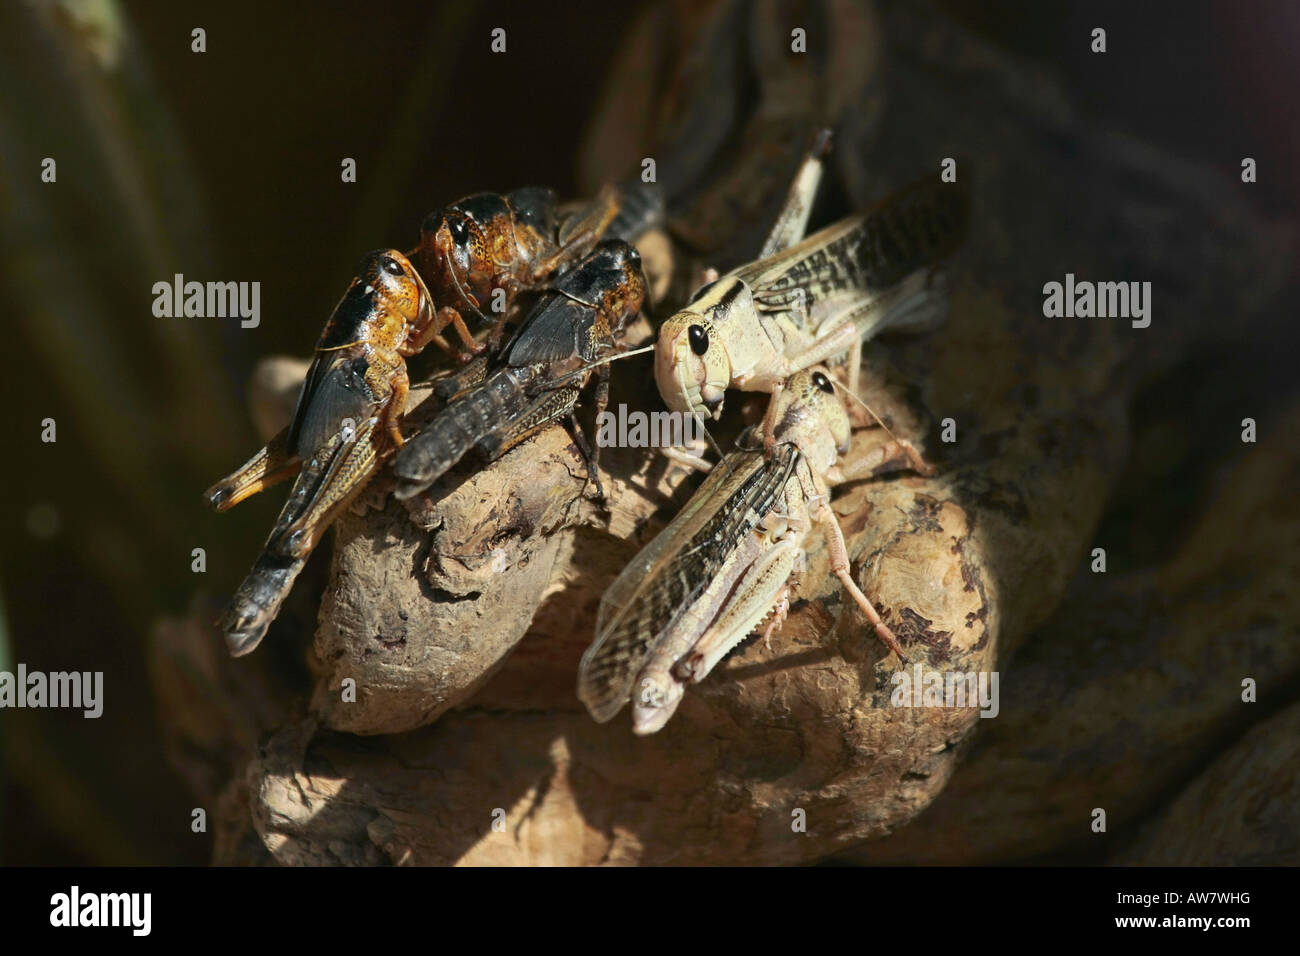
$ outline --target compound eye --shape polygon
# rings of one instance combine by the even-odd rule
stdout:
[[[469,237],[469,227],[465,219],[458,217],[450,221],[448,225],[451,237],[458,244],[465,243]]]
[[[815,387],[828,394],[834,394],[833,384],[824,373],[818,371],[813,373],[812,378],[812,382]]]
[[[395,276],[402,276],[404,271],[400,263],[390,257],[384,257],[383,262],[383,267],[385,271]]]
[[[691,349],[698,356],[703,356],[707,351],[709,347],[709,339],[708,334],[704,328],[696,323],[688,327],[688,338]]]

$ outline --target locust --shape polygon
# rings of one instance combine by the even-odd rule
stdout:
[[[469,355],[485,351],[466,326],[459,309],[476,309],[497,288],[505,294],[504,316],[519,292],[536,287],[583,259],[610,225],[631,238],[655,226],[663,211],[653,200],[608,188],[592,203],[577,207],[560,207],[552,190],[530,186],[505,195],[482,193],[469,196],[425,218],[419,245],[408,257],[393,249],[370,252],[361,262],[348,289],[326,324],[295,409],[292,423],[235,472],[205,492],[211,504],[221,512],[298,471],[304,451],[316,448],[351,409],[354,423],[368,407],[383,398],[384,424],[395,447],[405,441],[397,424],[410,386],[405,361],[433,341],[452,354],[462,354],[440,334],[450,324],[461,333]],[[482,374],[486,363],[480,362],[471,374]],[[620,203],[623,194],[634,201]]]
[[[599,412],[607,404],[609,368],[605,360],[619,350],[618,342],[629,322],[640,312],[647,291],[638,251],[623,240],[605,240],[542,295],[513,336],[485,368],[481,380],[468,372],[439,382],[434,391],[449,402],[398,454],[392,468],[399,482],[394,495],[405,500],[424,491],[474,448],[488,462],[553,422],[567,420],[587,461],[589,479],[594,478],[598,495],[603,499],[596,454],[584,438],[574,412],[582,392],[592,378],[596,380],[595,404]]]
[[[409,387],[405,358],[420,349],[432,333],[432,301],[419,275],[401,252],[390,249],[373,251],[362,258],[349,285],[320,336],[290,424],[242,466],[206,491],[208,502],[221,512],[295,474],[297,479],[265,546],[265,553],[221,621],[231,652],[238,655],[253,651],[273,619],[301,564],[335,516],[361,492],[384,459],[405,442],[399,424]]]
[[[237,470],[208,489],[205,496],[217,511],[224,511],[300,471],[303,460],[317,450],[349,420],[355,430],[373,414],[396,448],[404,443],[399,424],[409,387],[405,358],[419,351],[432,335],[432,299],[418,274],[404,255],[391,249],[371,252],[361,259],[348,286],[319,338],[289,425]]]
[[[943,315],[946,299],[938,264],[957,249],[965,235],[970,201],[964,187],[929,177],[897,192],[866,213],[844,219],[804,239],[792,228],[764,245],[768,255],[706,283],[694,293],[687,305],[660,326],[655,349],[655,376],[662,398],[672,411],[720,417],[726,389],[776,393],[793,372],[848,354],[849,388],[855,390],[863,340],[886,329],[927,326]],[[771,450],[773,403],[764,426],[764,441]]]
[[[736,450],[726,454],[671,523],[632,560],[604,594],[598,613],[595,639],[580,660],[577,694],[597,722],[607,722],[630,700],[635,734],[650,734],[662,728],[674,712],[688,685],[702,681],[719,661],[761,625],[766,638],[784,622],[815,526],[824,536],[833,573],[870,623],[876,635],[904,664],[908,661],[897,639],[853,579],[843,534],[829,503],[831,486],[880,472],[883,465],[903,460],[906,452],[896,440],[885,443],[846,472],[839,463],[849,447],[852,426],[839,389],[825,366],[816,366],[793,373],[775,400],[774,447],[768,454],[752,428],[743,434]]]
[[[618,190],[606,187],[593,202],[561,206],[553,189],[528,186],[505,194],[485,192],[467,196],[425,217],[421,225],[419,244],[409,254],[437,303],[429,341],[465,362],[498,345],[519,293],[539,288],[581,261],[615,221],[628,230],[645,229],[646,222],[621,207]],[[480,328],[488,328],[487,341],[479,341],[464,319],[466,314],[478,317]],[[455,347],[442,334],[450,325],[461,339]],[[495,313],[495,319],[487,318],[485,310]]]
[[[518,294],[539,288],[591,257],[609,265],[610,249],[595,257],[593,250],[601,236],[612,228],[632,238],[657,225],[664,212],[654,196],[609,187],[590,203],[561,206],[552,190],[530,187],[506,194],[480,193],[465,198],[424,219],[419,245],[407,256],[390,248],[364,256],[319,340],[290,424],[238,469],[206,491],[208,502],[220,512],[296,474],[298,478],[255,566],[220,621],[232,654],[250,653],[261,640],[323,532],[405,442],[400,423],[410,385],[406,360],[433,343],[468,363],[459,379],[481,380]],[[577,389],[555,389],[542,400],[540,387],[528,387],[528,395],[540,401],[515,410],[510,426],[482,435],[482,444],[497,454],[549,422],[572,412]],[[573,342],[572,353],[604,348],[602,334],[620,332],[624,318],[616,302],[619,292],[635,296],[632,315],[640,308],[645,279],[634,285],[630,277],[621,286],[586,289],[601,300],[584,302],[593,317],[608,318],[617,328],[575,322],[573,333],[593,336],[590,342]],[[561,342],[542,333],[562,326],[558,305],[536,321],[537,334],[515,344],[506,360],[542,367],[545,348],[562,351]],[[481,343],[465,323],[464,311],[482,316],[481,305],[499,314]],[[451,345],[442,334],[449,325],[460,335],[462,348]],[[565,367],[557,354],[549,359],[556,368]],[[631,267],[640,276],[639,260]]]

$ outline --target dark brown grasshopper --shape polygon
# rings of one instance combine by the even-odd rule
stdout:
[[[558,280],[528,314],[514,335],[486,367],[477,383],[458,375],[439,383],[436,390],[451,402],[398,454],[393,467],[399,483],[394,495],[407,499],[425,490],[473,449],[489,461],[553,422],[568,420],[603,498],[594,453],[578,428],[574,411],[583,390],[593,376],[596,381],[595,406],[602,411],[608,396],[608,366],[604,360],[616,353],[619,336],[644,303],[646,285],[638,252],[623,240],[606,240],[597,245],[581,264]]]
[[[403,443],[398,424],[409,385],[404,358],[418,352],[432,334],[432,299],[409,261],[397,250],[378,250],[363,257],[350,284],[322,332],[289,426],[231,475],[211,487],[204,495],[220,512],[298,472],[304,459],[315,452],[350,419],[354,428],[373,414],[380,416],[383,427],[396,447]]]
[[[417,352],[430,337],[433,324],[432,302],[424,285],[406,257],[394,250],[380,250],[366,255],[320,337],[290,425],[234,473],[206,491],[207,500],[220,512],[297,473],[292,491],[266,543],[264,555],[237,594],[222,623],[232,654],[244,654],[257,647],[305,558],[330,522],[365,486],[384,459],[403,443],[399,425],[409,385],[404,358]]]

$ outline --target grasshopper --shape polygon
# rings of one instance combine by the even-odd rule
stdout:
[[[292,491],[267,541],[264,553],[221,621],[232,654],[249,653],[260,642],[306,558],[334,517],[361,492],[386,457],[404,441],[399,424],[409,386],[405,360],[426,342],[433,324],[432,303],[424,284],[407,259],[397,250],[378,250],[363,257],[348,288],[322,332],[290,425],[232,474],[206,491],[207,500],[220,512],[297,473]]]
[[[724,656],[766,621],[765,638],[783,623],[814,525],[824,533],[832,571],[867,618],[880,640],[906,664],[907,660],[896,638],[853,579],[843,535],[829,503],[831,486],[873,473],[905,451],[897,441],[888,442],[846,474],[838,463],[849,447],[851,427],[848,412],[830,375],[823,366],[797,371],[775,399],[774,448],[768,455],[747,431],[737,449],[724,457],[673,521],[631,561],[604,594],[597,617],[597,636],[581,659],[577,693],[597,722],[607,722],[631,699],[634,731],[645,735],[659,730],[672,715],[688,684],[700,682]]]
[[[519,294],[543,290],[547,284],[578,265],[601,239],[624,239],[630,243],[660,224],[666,214],[657,191],[635,183],[604,187],[593,200],[561,204],[552,189],[528,186],[506,194],[476,193],[426,216],[421,225],[419,245],[408,253],[437,302],[429,341],[463,361],[496,350]],[[466,315],[476,316],[491,329],[485,341],[478,341],[465,320]],[[454,346],[441,333],[451,326],[462,341]],[[497,311],[495,319],[485,317],[484,308]]]
[[[957,248],[964,236],[970,203],[964,188],[928,177],[891,196],[868,213],[848,218],[799,241],[795,228],[764,245],[771,254],[704,285],[694,293],[687,306],[662,324],[656,343],[655,376],[662,397],[670,410],[720,417],[726,388],[775,393],[792,373],[847,353],[849,357],[849,389],[856,390],[862,340],[886,328],[928,325],[943,313],[944,298],[933,267]],[[771,449],[773,404],[764,425],[764,441]]]
[[[399,422],[409,386],[405,358],[418,352],[432,334],[433,311],[428,291],[406,257],[392,249],[370,252],[359,262],[348,288],[331,315],[319,339],[289,426],[278,434],[240,468],[204,492],[213,508],[222,512],[298,472],[306,458],[338,432],[344,420],[350,420],[355,428],[374,411],[380,415],[383,427],[395,447],[403,443]]]
[[[365,487],[404,440],[396,426],[408,387],[403,361],[405,328],[428,329],[429,298],[404,257],[392,250],[368,255],[324,332],[290,426],[235,473],[209,490],[208,499],[222,511],[297,470],[297,479],[262,553],[219,621],[232,655],[248,654],[260,643],[324,529]],[[613,339],[642,306],[645,284],[636,250],[620,240],[603,241],[537,305],[500,357],[500,368],[454,403],[409,442],[415,463],[445,469],[450,448],[468,451],[467,437],[491,458],[553,421],[571,415],[584,382],[562,375],[613,346]],[[594,370],[607,375],[607,365]]]
[[[616,190],[607,187],[591,204],[561,206],[552,190],[540,187],[527,187],[504,194],[477,192],[425,217],[421,225],[419,245],[408,254],[438,303],[428,339],[446,352],[467,359],[496,346],[517,294],[538,287],[583,259],[622,211]],[[464,320],[465,313],[476,315],[492,328],[487,343],[479,343]],[[502,301],[496,320],[488,320],[482,311],[498,291]],[[455,347],[441,335],[448,326],[455,329],[462,343]]]
[[[400,426],[409,386],[406,360],[431,343],[465,359],[478,355],[458,378],[484,377],[489,357],[480,354],[495,346],[515,297],[594,259],[604,262],[592,249],[611,226],[632,238],[657,225],[664,212],[654,197],[609,187],[592,203],[560,206],[551,190],[527,187],[505,195],[482,193],[461,200],[424,219],[419,245],[407,257],[395,250],[377,250],[364,257],[320,337],[290,424],[238,469],[206,491],[208,502],[220,512],[296,474],[298,478],[261,555],[220,621],[232,654],[247,654],[258,645],[324,530],[344,507],[355,498],[405,440]],[[483,435],[483,443],[502,442],[499,451],[574,408],[577,388],[566,407],[561,401],[545,421],[540,402],[518,410],[512,433]],[[506,304],[485,343],[476,342],[461,313],[474,312],[499,290]],[[604,296],[595,312],[621,324],[614,301],[618,292],[636,296],[631,315],[640,309],[644,278],[639,285],[587,290]],[[563,343],[537,333],[510,352],[516,358],[529,348],[558,350]],[[590,323],[573,325],[572,351],[581,352],[580,333],[604,342]],[[459,333],[464,347],[457,349],[441,335],[449,325]],[[570,394],[557,389],[550,400]]]
[[[593,452],[583,437],[573,412],[589,377],[597,380],[595,403],[601,411],[607,401],[609,368],[603,359],[617,350],[616,341],[644,303],[646,284],[638,252],[623,240],[605,240],[546,292],[491,363],[483,367],[483,379],[477,383],[471,368],[438,384],[437,393],[451,401],[396,457],[393,468],[399,482],[394,496],[404,499],[423,492],[474,447],[488,461],[550,424],[567,418],[593,476],[599,496],[604,498]]]

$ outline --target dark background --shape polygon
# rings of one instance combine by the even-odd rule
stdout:
[[[123,88],[96,89],[83,65],[21,4],[7,4],[0,18],[0,200],[8,450],[0,522],[0,668],[103,670],[107,710],[98,722],[64,711],[0,711],[0,863],[205,863],[210,841],[187,828],[193,799],[166,763],[147,672],[147,636],[159,616],[184,614],[198,590],[222,596],[239,583],[279,505],[270,495],[220,518],[206,511],[198,494],[256,447],[242,392],[255,359],[273,352],[306,355],[360,255],[373,247],[414,245],[422,215],[468,192],[542,183],[572,196],[578,146],[608,64],[638,7],[624,3],[490,4],[404,2],[302,4],[227,2],[106,4],[106,27],[93,28],[50,12],[60,34],[93,44],[119,11],[129,39]],[[1272,215],[1297,205],[1300,129],[1295,114],[1300,8],[1290,2],[950,2],[938,7],[1002,47],[1052,68],[1089,114],[1236,175],[1243,155],[1258,159],[1258,203]],[[194,278],[262,282],[262,325],[245,331],[233,320],[154,320],[150,286],[175,270]],[[59,159],[59,184],[43,187],[37,175],[41,156]],[[206,547],[209,571],[201,579],[190,571],[190,548]],[[507,29],[508,55],[489,54],[489,31]],[[1108,29],[1108,54],[1088,52],[1094,25]],[[357,159],[359,183],[340,183],[340,159]],[[55,417],[59,441],[43,445],[39,422]],[[207,53],[189,51],[194,26],[207,30]]]

